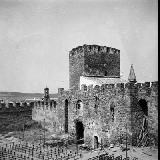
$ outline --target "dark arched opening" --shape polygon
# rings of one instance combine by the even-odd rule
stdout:
[[[111,118],[112,122],[114,122],[114,108],[115,106],[113,101],[110,106],[110,110]]]
[[[139,102],[139,106],[140,106],[143,113],[144,115],[143,120],[142,124],[143,122],[142,127],[143,125],[142,130],[144,131],[148,128],[148,124],[147,119],[145,116],[148,116],[148,110],[147,101],[144,99],[140,99]]]
[[[66,98],[65,103],[65,133],[68,133],[68,100]]]
[[[98,137],[96,136],[94,136],[94,149],[98,148]]]
[[[54,104],[54,108],[56,108],[57,102],[55,101],[52,103]]]
[[[148,110],[147,101],[143,99],[140,99],[139,101],[139,105],[141,108],[145,116],[148,116]]]
[[[81,107],[81,105],[82,101],[80,100],[78,100],[76,104],[76,109],[80,109]]]
[[[76,123],[76,133],[77,143],[79,144],[83,144],[84,142],[84,127],[82,122],[77,120]]]

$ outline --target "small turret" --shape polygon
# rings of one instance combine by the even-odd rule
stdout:
[[[44,89],[44,100],[45,104],[48,104],[50,98],[49,95],[49,88],[47,87],[45,88]]]
[[[129,77],[128,78],[129,82],[136,83],[136,78],[133,66],[133,65],[132,63],[130,70]]]

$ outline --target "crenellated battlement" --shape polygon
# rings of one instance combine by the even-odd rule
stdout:
[[[132,91],[136,93],[136,92],[139,93],[144,92],[148,94],[152,92],[152,91],[157,92],[158,92],[158,81],[153,82],[137,83],[124,83],[108,84],[102,84],[101,86],[97,85],[93,86],[94,85],[90,85],[82,84],[81,86],[81,90],[77,90],[77,94],[85,92],[85,94],[90,93],[92,92],[97,94],[101,94],[109,92],[113,92],[118,91],[117,93],[125,94],[127,90],[127,92],[128,92]],[[66,95],[70,96],[69,95],[75,94],[75,89],[74,91],[70,89],[71,90],[64,90],[64,88],[59,88],[58,91],[60,97],[64,95],[66,96]]]
[[[155,82],[151,82],[151,89],[158,92],[158,81],[153,81]]]
[[[79,46],[75,48],[72,49],[69,53],[69,55],[70,57],[83,52],[88,53],[93,53],[93,52],[97,53],[101,53],[116,54],[120,54],[120,50],[119,50],[115,48],[103,46],[95,45],[88,45],[84,44],[83,46]]]
[[[32,102],[26,103],[28,102],[2,102],[4,103],[0,103],[0,113],[12,112],[10,113],[14,112],[12,113],[16,112],[31,111],[32,109],[33,106],[34,108],[34,103]]]
[[[61,95],[63,94],[64,90],[64,88],[58,88],[58,94]]]
[[[93,87],[93,85],[90,85],[88,86],[84,84],[81,85],[81,92],[94,92],[98,93],[112,91],[117,90],[125,93],[126,89],[127,91],[132,90],[139,92],[143,91],[142,90],[146,92],[147,94],[149,90],[152,91],[158,92],[158,81],[154,81],[156,82],[152,82],[138,83],[124,83],[108,84],[103,84],[100,86],[97,85]]]
[[[158,91],[158,81],[153,81],[155,82],[149,82],[141,83],[137,83],[134,85],[139,91],[142,90],[146,90],[150,89],[151,90]]]

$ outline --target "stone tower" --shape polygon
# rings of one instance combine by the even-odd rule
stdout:
[[[49,92],[49,88],[47,87],[45,88],[44,89],[44,101],[45,105],[48,105],[50,99]]]
[[[69,58],[69,88],[72,89],[79,89],[80,76],[95,77],[115,78],[119,78],[120,76],[120,50],[113,48],[104,46],[92,45],[85,45],[74,48],[70,51]]]

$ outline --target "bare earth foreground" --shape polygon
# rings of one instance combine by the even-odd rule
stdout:
[[[134,148],[130,150],[127,153],[129,158],[130,157],[132,159],[134,157],[138,158],[138,160],[158,160],[158,151],[157,149],[153,149],[146,147],[142,148]],[[90,159],[88,158],[94,157],[102,153],[108,152],[110,156],[111,155],[114,154],[115,158],[116,157],[120,155],[122,155],[122,156],[124,159],[126,155],[125,155],[126,153],[121,151],[119,147],[115,148],[111,150],[110,150],[106,148],[105,151],[100,151],[95,151],[91,153],[88,153],[84,154],[82,159],[85,160]]]
[[[32,144],[38,145],[39,143],[43,143],[43,132],[42,130],[34,129],[35,130],[30,130],[23,132],[11,132],[7,134],[1,134],[0,137],[0,146],[4,146],[4,144],[11,144],[12,142],[19,143],[17,142],[21,142],[22,138],[25,142]],[[128,158],[129,156],[131,160],[134,157],[138,158],[138,160],[158,160],[158,149],[154,147],[142,147],[144,148],[128,147],[131,149],[127,151]],[[105,153],[109,153],[109,155],[115,154],[114,155],[114,157],[120,156],[121,154],[124,159],[126,156],[126,152],[121,150],[120,147],[116,146],[113,148],[105,148],[101,150],[99,149],[92,151],[80,150],[79,148],[78,152],[82,155],[79,159],[86,160],[90,158],[95,157],[98,155]],[[69,145],[71,146],[67,146],[68,150],[76,151],[76,146],[74,145]],[[47,132],[45,134],[46,141],[50,139],[51,133]],[[36,159],[38,160],[37,157]]]

